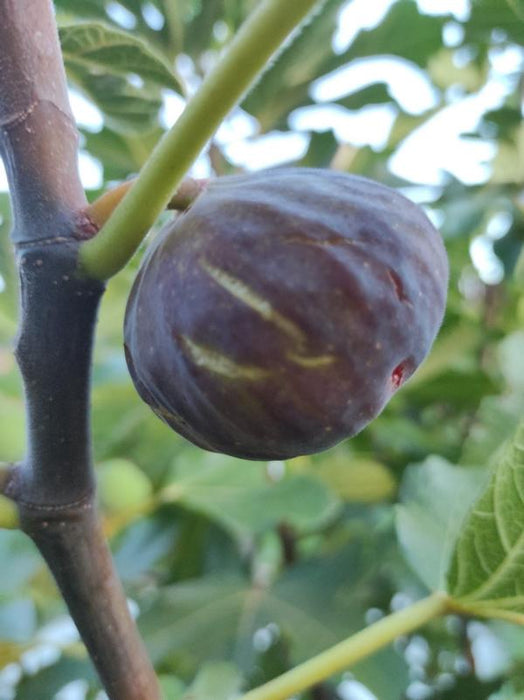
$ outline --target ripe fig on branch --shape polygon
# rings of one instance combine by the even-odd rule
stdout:
[[[125,351],[130,373],[140,396],[174,430],[205,449],[251,459],[279,459],[321,451],[358,432],[379,413],[392,395],[425,358],[439,329],[444,312],[448,277],[447,256],[440,236],[421,209],[394,190],[364,178],[327,170],[284,168],[213,180],[188,211],[162,229],[143,260],[128,301],[125,319]]]

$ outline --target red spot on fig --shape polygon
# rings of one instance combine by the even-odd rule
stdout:
[[[391,376],[391,380],[394,390],[398,389],[404,382],[406,378],[406,363],[407,362],[403,361],[394,369]]]

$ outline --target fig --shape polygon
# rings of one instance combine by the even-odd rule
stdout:
[[[321,451],[358,432],[379,414],[398,387],[407,380],[428,353],[443,318],[449,269],[442,239],[421,209],[394,190],[365,178],[323,169],[283,168],[212,180],[189,208],[160,232],[144,256],[127,304],[124,329],[126,360],[138,393],[157,415],[185,438],[206,449],[248,459],[281,459]]]

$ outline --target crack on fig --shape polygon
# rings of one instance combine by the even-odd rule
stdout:
[[[238,300],[259,314],[264,320],[272,323],[293,340],[300,346],[304,344],[306,340],[304,333],[296,324],[274,309],[270,303],[247,285],[243,281],[219,268],[210,264],[207,260],[201,258],[200,263],[201,267],[214,281],[226,291]]]
[[[287,358],[294,363],[307,368],[316,368],[325,367],[332,364],[336,358],[332,355],[306,356],[299,355],[292,353],[288,353]]]
[[[210,372],[235,380],[245,380],[258,381],[267,378],[271,373],[269,370],[251,365],[245,365],[237,363],[221,353],[215,350],[197,343],[183,334],[179,336],[182,346],[187,352],[191,361],[197,366],[201,367]]]
[[[327,235],[323,238],[311,238],[310,236],[295,232],[291,235],[285,238],[285,243],[297,243],[303,245],[308,245],[316,247],[326,247],[336,245],[341,245],[352,246],[359,245],[360,241],[348,238],[341,235],[332,233]]]
[[[399,275],[392,269],[388,268],[387,274],[393,286],[395,294],[399,301],[408,305],[412,306],[411,301],[405,292],[403,284],[401,279]]]

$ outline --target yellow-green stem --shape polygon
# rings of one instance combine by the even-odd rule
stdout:
[[[364,629],[342,642],[278,677],[242,696],[239,700],[285,700],[306,689],[351,666],[390,643],[399,636],[410,633],[434,618],[448,611],[448,599],[444,593],[435,593],[427,598],[384,618]]]
[[[134,185],[98,234],[83,245],[80,254],[80,263],[87,275],[100,279],[107,279],[120,270],[130,258],[157,217],[165,207],[176,187],[225,116],[240,100],[278,48],[319,0],[263,0],[244,24],[216,66],[206,77],[200,88],[174,126],[161,140],[146,163]]]

